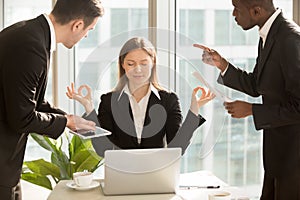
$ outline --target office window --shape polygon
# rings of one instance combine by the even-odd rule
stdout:
[[[91,31],[89,31],[88,36],[88,37],[79,42],[78,46],[84,48],[91,48],[95,47],[96,46],[94,45],[99,43],[99,37],[98,39],[99,31],[101,28],[101,27],[98,23],[95,27],[95,30]]]
[[[246,39],[249,34],[248,32],[245,33],[238,25],[237,27],[235,20],[234,22],[232,15],[231,17],[231,12],[229,12],[229,15],[228,22],[230,18],[230,30],[232,30],[230,37],[230,44],[235,45],[246,45],[247,43]],[[253,38],[253,41],[256,41],[255,38]],[[257,34],[252,33],[252,34],[257,35]]]
[[[111,23],[110,27],[111,31],[111,35],[112,37],[123,32],[130,30],[145,28],[145,30],[148,26],[148,12],[146,8],[111,8]],[[119,48],[123,45],[117,40],[112,40],[112,45],[117,47],[118,48]],[[128,38],[130,34],[128,32]]]
[[[192,45],[192,40],[195,41],[203,41],[204,39],[204,33],[203,26],[205,22],[204,19],[204,11],[202,10],[194,10],[180,9],[179,11],[180,21],[179,25],[180,25],[179,29],[181,34],[188,36],[191,40],[180,40],[182,46],[183,45]],[[191,28],[194,27],[196,28]]]
[[[216,10],[215,13],[215,45],[219,45],[223,46],[230,45],[256,45],[257,34],[257,30],[256,28],[249,30],[246,32],[242,30],[239,26],[237,26],[235,21],[233,17],[232,16],[232,11],[230,10]]]
[[[129,9],[124,9],[112,8],[111,11],[111,30],[111,34],[114,35],[115,35],[124,31],[128,30],[128,23],[129,25],[128,16],[129,18],[128,13]]]
[[[26,1],[16,0],[3,0],[4,10],[4,26],[6,27],[16,22],[23,20],[34,18],[43,13],[48,13],[51,11],[51,7],[52,3],[50,0],[48,1],[30,0]]]
[[[215,44],[218,45],[226,45],[230,44],[230,34],[231,30],[230,23],[230,11],[226,10],[216,10],[215,13]]]

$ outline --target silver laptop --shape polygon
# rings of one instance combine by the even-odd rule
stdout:
[[[146,149],[124,150],[109,150],[105,152],[104,181],[101,185],[104,194],[107,195],[140,194],[163,193],[175,193],[178,186],[180,171],[181,148],[157,148],[155,149]]]

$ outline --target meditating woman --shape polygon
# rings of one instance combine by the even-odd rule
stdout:
[[[184,153],[189,144],[195,129],[205,122],[204,118],[198,114],[200,107],[215,97],[210,91],[206,92],[204,88],[200,87],[196,87],[192,93],[190,109],[183,123],[179,100],[175,93],[167,91],[160,86],[157,79],[156,66],[156,52],[154,47],[149,40],[140,37],[136,37],[127,41],[122,48],[119,55],[118,65],[119,71],[119,80],[117,86],[110,92],[101,96],[101,100],[97,114],[93,106],[91,88],[86,85],[82,85],[76,90],[73,83],[67,89],[67,96],[81,103],[85,108],[84,118],[95,121],[97,125],[112,132],[111,135],[92,139],[93,145],[96,151],[100,156],[104,156],[104,151],[110,149],[125,149],[148,148],[177,147],[182,147],[182,153]],[[197,92],[201,89],[201,97],[197,99]],[[85,97],[82,93],[83,88],[87,90]]]

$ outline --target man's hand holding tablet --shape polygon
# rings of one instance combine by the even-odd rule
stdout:
[[[98,127],[97,125],[95,130],[87,130],[81,129],[74,131],[73,130],[69,130],[70,132],[71,133],[79,136],[83,139],[88,139],[92,138],[105,136],[110,135],[111,135],[111,132],[100,127]]]

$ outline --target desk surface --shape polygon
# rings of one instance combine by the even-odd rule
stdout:
[[[60,181],[55,187],[53,191],[49,194],[48,200],[124,200],[128,199],[133,200],[141,200],[139,199],[148,200],[154,200],[152,199],[159,200],[180,200],[183,199],[179,196],[175,194],[164,194],[142,195],[134,195],[112,196],[106,196],[104,195],[100,186],[90,190],[82,191],[78,191],[67,187],[66,185],[70,180],[66,181],[65,179],[64,181]],[[96,180],[99,181],[101,180]]]
[[[217,189],[192,189],[188,190],[184,189],[180,189],[174,194],[159,194],[137,195],[131,195],[109,196],[104,195],[100,186],[90,190],[83,191],[79,191],[69,188],[66,184],[72,180],[65,180],[58,183],[50,194],[47,200],[128,200],[126,199],[135,200],[141,200],[139,199],[148,200],[181,200],[185,199],[192,200],[208,200],[208,194],[215,191],[219,190],[226,191],[230,192],[232,195],[232,199],[236,199],[243,196],[244,198],[245,193],[240,191],[239,188],[234,187],[230,187],[225,184],[222,185],[222,181],[220,182],[221,188]],[[211,174],[196,172],[189,173],[183,178],[189,178],[191,175],[195,177],[192,179],[199,179],[199,177],[208,177],[207,181],[209,180],[216,181],[217,177]],[[96,180],[100,182],[102,180]]]

